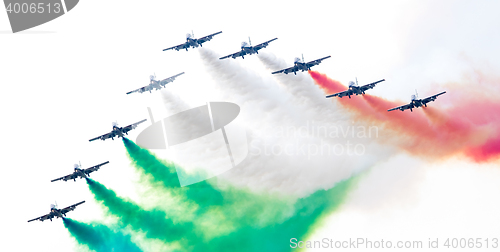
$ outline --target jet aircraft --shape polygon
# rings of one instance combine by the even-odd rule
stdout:
[[[302,60],[300,60],[297,56],[294,61],[294,66],[284,69],[278,71],[272,72],[272,74],[283,73],[287,74],[294,71],[295,76],[297,71],[309,71],[312,66],[320,64],[322,60],[326,59],[331,57],[332,56],[327,56],[320,59],[319,59],[305,63],[304,59],[302,54]]]
[[[413,108],[416,108],[424,106],[427,107],[427,103],[432,101],[436,100],[438,96],[446,93],[446,91],[444,91],[442,92],[437,94],[423,99],[418,99],[418,95],[417,91],[416,94],[411,96],[411,102],[408,104],[393,108],[388,110],[388,111],[399,110],[403,111],[407,109],[410,109],[411,113]]]
[[[84,203],[86,201],[82,201],[78,203],[77,203],[62,209],[58,209],[57,207],[57,203],[56,205],[52,204],[51,205],[50,213],[27,221],[29,222],[39,220],[43,222],[44,220],[49,219],[52,221],[53,218],[63,218],[65,217],[67,212],[74,210],[76,206],[77,206]]]
[[[138,124],[139,124],[146,121],[146,119],[145,119],[136,123],[129,125],[125,127],[120,127],[115,123],[113,123],[113,128],[111,132],[100,136],[89,140],[89,142],[92,141],[99,139],[103,140],[103,141],[109,138],[113,139],[114,141],[114,137],[122,137],[125,135],[123,134],[128,135],[128,132],[131,130],[136,128]]]
[[[349,84],[348,90],[326,96],[326,98],[337,97],[341,98],[345,96],[347,96],[351,99],[351,95],[358,95],[365,94],[365,90],[372,89],[377,84],[383,81],[385,81],[385,79],[380,80],[376,82],[368,84],[361,86],[358,85],[357,79],[356,77],[356,82],[355,84],[352,80]]]
[[[277,39],[278,38],[275,38],[252,47],[250,38],[249,36],[249,43],[243,42],[242,41],[241,47],[241,51],[219,58],[221,59],[225,59],[230,57],[234,59],[241,56],[244,60],[244,55],[247,55],[258,54],[258,50],[267,47],[269,43]]]
[[[185,73],[183,72],[178,74],[167,78],[162,80],[156,80],[155,81],[156,77],[155,75],[151,75],[150,78],[150,84],[146,86],[140,88],[129,92],[125,94],[130,94],[135,92],[142,93],[148,91],[151,93],[152,89],[159,90],[162,88],[167,84],[174,81],[176,77],[177,77],[181,75]]]
[[[76,178],[87,178],[87,176],[90,177],[90,173],[98,170],[101,166],[109,163],[109,161],[106,161],[106,162],[84,169],[81,169],[81,164],[75,164],[74,167],[74,172],[71,174],[52,180],[50,181],[52,182],[60,180],[64,180],[65,181],[73,179],[75,182],[76,180]]]
[[[211,40],[215,35],[222,33],[222,31],[219,31],[219,32],[208,35],[204,37],[198,39],[194,38],[194,34],[193,33],[189,34],[189,32],[186,36],[186,42],[182,44],[168,48],[162,50],[164,51],[174,49],[177,51],[184,49],[188,52],[188,48],[196,48],[200,45],[202,48],[202,44],[206,42]]]

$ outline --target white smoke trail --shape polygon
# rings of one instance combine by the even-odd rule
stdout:
[[[190,106],[183,100],[177,95],[176,95],[171,92],[164,89],[160,91],[163,103],[164,106],[167,111],[167,113],[171,114],[175,114],[181,112],[190,108]]]
[[[378,132],[376,127],[370,128],[363,125],[353,123],[348,115],[335,105],[325,99],[323,94],[306,75],[289,76],[298,78],[281,85],[268,73],[257,73],[246,68],[233,60],[219,60],[219,55],[210,50],[204,48],[199,50],[201,57],[216,83],[224,99],[240,105],[242,116],[250,137],[250,153],[246,160],[235,169],[226,173],[222,177],[238,185],[246,185],[253,189],[279,192],[303,196],[321,188],[330,188],[337,182],[348,177],[357,172],[372,166],[379,161],[385,159],[395,152],[390,147],[379,145],[373,138],[377,137]],[[275,61],[266,55],[262,56],[258,56],[270,62]],[[276,68],[283,67],[278,61]]]

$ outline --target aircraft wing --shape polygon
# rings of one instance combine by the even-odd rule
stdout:
[[[125,133],[131,130],[136,128],[138,124],[145,122],[148,119],[144,119],[138,122],[127,126],[122,129]]]
[[[235,53],[219,58],[220,59],[225,59],[230,57],[234,58],[246,55],[246,53],[242,51],[240,51]]]
[[[327,56],[325,57],[324,57],[320,59],[314,60],[306,63],[306,65],[308,68],[312,66],[320,64],[322,60],[326,59],[331,57],[332,56]]]
[[[285,74],[292,72],[294,72],[292,71],[296,68],[295,67],[296,66],[291,67],[284,69],[273,72],[272,73],[272,74],[283,73],[287,73]]]
[[[442,92],[437,94],[423,99],[421,100],[424,104],[435,100],[438,96],[443,94],[447,92],[445,91]]]
[[[109,163],[109,161],[106,161],[106,162],[90,167],[83,170],[86,175],[87,173],[87,175],[92,172],[97,171],[101,166]]]
[[[326,96],[326,98],[329,98],[338,96],[340,98],[345,97],[343,96],[348,96],[353,94],[352,90],[349,89],[349,90],[344,91],[330,95]]]
[[[130,94],[136,92],[142,93],[143,92],[151,91],[153,89],[152,85],[147,85],[149,86],[145,86],[140,88],[126,93],[126,94]]]
[[[79,205],[84,203],[86,201],[82,201],[80,202],[67,207],[60,210],[61,214],[64,214],[75,209],[75,207]]]
[[[60,180],[64,180],[65,181],[77,178],[79,176],[75,173],[74,173],[67,175],[50,181],[53,182]]]
[[[108,139],[114,137],[115,137],[116,134],[112,132],[105,134],[95,138],[89,140],[89,142],[99,139],[106,140],[104,139]]]
[[[390,109],[387,111],[399,110],[403,111],[407,109],[410,109],[412,107],[411,104],[408,104],[404,105]]]
[[[51,213],[47,214],[33,219],[27,221],[29,222],[37,220],[44,221],[42,220],[50,219],[51,215]]]
[[[197,43],[200,44],[201,44],[210,40],[216,35],[222,33],[222,31],[219,31],[219,32],[208,35],[204,37],[202,37],[198,39],[197,38]]]
[[[189,44],[188,43],[185,43],[175,46],[168,48],[162,50],[164,51],[170,50],[172,49],[179,50],[189,48]]]
[[[360,87],[361,91],[366,91],[364,90],[373,89],[371,88],[375,87],[375,85],[383,81],[385,81],[385,79],[381,79],[383,80],[379,80],[379,81],[364,85]]]
[[[277,39],[278,38],[273,38],[275,39],[272,39],[268,41],[264,42],[253,47],[255,50],[256,51],[257,51],[268,46],[269,43]]]
[[[185,73],[183,72],[181,73],[180,73],[176,75],[169,77],[160,81],[160,83],[162,86],[166,85],[166,84],[174,81],[176,77],[180,76],[181,75]]]

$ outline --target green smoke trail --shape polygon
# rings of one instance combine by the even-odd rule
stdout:
[[[295,204],[295,210],[292,216],[290,216],[284,221],[280,223],[268,225],[262,227],[252,226],[245,226],[227,235],[217,237],[207,241],[200,240],[199,237],[186,237],[193,246],[192,251],[277,251],[288,251],[292,250],[290,241],[291,237],[300,240],[304,240],[315,224],[328,214],[336,210],[341,206],[349,192],[356,183],[358,177],[356,177],[340,182],[334,187],[328,190],[320,190],[309,196],[298,200]]]
[[[119,251],[140,252],[142,251],[136,244],[131,241],[130,236],[114,230],[102,224],[89,224],[80,222],[67,218],[63,218],[64,225],[79,244],[85,245],[92,250],[99,252]]]
[[[202,233],[211,232],[209,228],[190,232],[191,227],[182,231],[182,236],[187,246],[185,251],[290,251],[290,239],[295,238],[303,240],[313,225],[325,215],[337,209],[343,202],[347,194],[354,184],[356,177],[351,179],[338,183],[334,188],[327,190],[320,190],[305,198],[298,200],[294,205],[294,210],[292,215],[277,223],[262,225],[248,224],[254,222],[258,222],[259,214],[244,216],[239,216],[239,221],[250,225],[242,225],[232,232],[207,239]],[[170,221],[165,222],[166,215],[162,212],[155,216],[129,202],[124,202],[113,192],[97,182],[89,180],[89,187],[98,200],[102,201],[109,208],[110,212],[120,217],[124,224],[145,232],[148,238],[157,238],[168,243],[172,241],[172,237],[168,237],[174,231]],[[215,212],[225,214],[233,210],[231,205],[228,210],[218,208]],[[258,213],[261,209],[257,207],[252,210]],[[196,217],[193,222],[199,221]],[[130,218],[136,218],[132,222]],[[225,223],[217,223],[221,226]]]
[[[96,200],[102,203],[109,211],[113,215],[118,216],[122,225],[126,226],[130,225],[135,230],[139,230],[145,232],[147,238],[156,238],[168,242],[179,240],[183,238],[185,234],[191,232],[192,228],[192,223],[187,223],[175,222],[167,216],[164,211],[154,209],[152,210],[146,210],[142,208],[134,203],[118,197],[114,191],[91,179],[86,178],[87,183]]]
[[[182,194],[201,205],[223,205],[223,197],[220,191],[216,189],[207,181],[203,181],[189,186],[181,188],[174,164],[159,159],[149,151],[140,147],[130,140],[126,138],[122,138],[129,157],[135,167],[147,174],[153,175],[152,176],[151,180],[161,182],[167,188],[177,188],[174,192]],[[200,211],[204,210],[202,207]]]
[[[180,187],[180,185],[176,172],[175,166],[162,160],[157,159],[154,155],[147,150],[140,147],[130,140],[124,137],[122,139],[127,150],[129,156],[135,167],[145,168],[148,174],[152,174],[156,178],[163,183],[165,187]]]
[[[205,222],[215,222],[221,219],[225,220],[227,228],[235,228],[239,226],[260,224],[279,221],[283,219],[284,216],[292,211],[293,201],[287,198],[280,198],[264,195],[257,195],[246,190],[236,188],[229,186],[223,190],[212,186],[216,178],[206,180],[184,187],[180,187],[177,176],[174,164],[159,159],[149,151],[140,147],[127,138],[123,138],[127,153],[133,164],[137,169],[150,176],[148,177],[151,183],[159,182],[163,184],[165,188],[175,195],[180,196],[182,200],[198,206],[194,211],[194,215],[202,216]],[[253,216],[253,219],[247,218],[241,218],[244,216]],[[228,224],[231,219],[233,224]]]
[[[172,180],[177,180],[174,165],[160,160],[147,150],[143,149],[128,139],[123,139],[130,158],[133,162],[135,167],[146,174],[150,174],[150,182],[160,182],[164,185],[164,189],[177,192],[186,201],[195,201],[203,211],[197,213],[192,220],[193,226],[198,232],[188,232],[184,234],[184,238],[190,246],[186,251],[290,251],[290,238],[303,240],[316,224],[325,216],[338,208],[344,201],[348,193],[356,182],[359,175],[350,179],[340,182],[334,187],[328,190],[320,190],[307,197],[299,199],[295,201],[267,195],[260,195],[229,186],[223,189],[215,188],[208,180],[187,187],[179,188],[177,183],[172,186]],[[211,200],[199,201],[198,198],[220,198],[216,201]]]

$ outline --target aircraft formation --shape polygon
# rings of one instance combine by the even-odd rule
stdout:
[[[50,181],[53,182],[61,180],[65,181],[72,180],[76,181],[77,178],[86,178],[90,177],[90,173],[97,171],[102,166],[109,163],[109,161],[107,161],[88,168],[82,169],[81,164],[75,164],[73,173],[67,175]],[[146,118],[140,121],[125,127],[118,127],[117,123],[113,123],[112,131],[101,136],[90,139],[89,142],[99,139],[103,140],[103,141],[110,138],[114,141],[114,137],[123,137],[128,134],[129,131],[135,129],[137,125],[146,121]],[[64,218],[66,215],[66,213],[75,209],[75,207],[85,202],[83,201],[78,203],[62,209],[58,209],[56,204],[51,204],[49,214],[47,214],[37,218],[29,220],[29,222],[36,220],[43,221],[50,218],[51,222],[53,218]]]
[[[249,36],[249,42],[242,42],[240,51],[218,58],[221,60],[229,58],[236,59],[238,56],[243,58],[246,55],[258,54],[258,51],[268,46],[270,42],[277,40],[277,37],[254,46],[251,45],[251,41]],[[312,66],[318,65],[324,60],[329,58],[332,56],[328,56],[308,62],[306,63],[302,54],[302,58],[295,58],[293,66],[273,72],[272,74],[282,73],[287,74],[292,72],[296,75],[297,71],[310,71]],[[367,90],[375,87],[375,85],[386,80],[384,79],[365,85],[359,86],[356,77],[356,82],[350,82],[347,90],[326,96],[326,98],[337,97],[341,98],[347,95],[350,99],[352,95],[364,95]],[[202,44],[212,39],[216,35],[222,33],[222,31],[217,32],[198,39],[194,38],[194,33],[187,34],[185,43],[169,48],[163,49],[163,51],[175,49],[177,51],[184,49],[188,52],[188,48],[197,48],[198,46],[202,47]],[[390,109],[387,111],[398,110],[396,109],[403,111],[409,108],[412,113],[414,107],[416,108],[424,106],[427,107],[427,103],[436,100],[436,98],[445,93],[445,91],[438,94],[422,99],[417,99],[418,95],[412,95],[410,103],[405,105]]]
[[[351,99],[351,96],[364,95],[367,90],[372,89],[379,83],[385,81],[384,79],[371,83],[365,85],[359,86],[356,77],[356,82],[350,82],[347,90],[326,96],[326,98],[337,97],[341,98],[347,96]],[[258,54],[258,51],[268,46],[270,42],[277,40],[277,37],[254,46],[251,45],[251,41],[249,36],[249,43],[242,42],[240,51],[218,58],[222,60],[230,58],[235,59],[247,55]],[[202,47],[205,42],[209,41],[216,35],[223,33],[220,31],[215,33],[196,39],[193,33],[187,34],[185,43],[164,49],[162,51],[173,50],[178,51],[184,49]],[[295,58],[293,66],[273,72],[272,74],[282,73],[287,74],[292,72],[296,75],[297,71],[310,71],[312,66],[318,65],[324,60],[332,56],[328,56],[308,62],[305,62],[302,54],[302,59]],[[76,178],[88,178],[92,172],[98,171],[101,166],[110,163],[107,161],[82,170],[81,164],[75,164],[73,173],[50,181],[53,182],[61,180],[65,181],[72,180],[76,182]],[[140,121],[124,127],[119,127],[117,123],[113,123],[111,132],[107,133],[89,140],[91,142],[98,139],[103,140],[123,137],[140,124],[146,121],[146,118]],[[175,78],[185,73],[183,72],[162,80],[156,80],[156,75],[150,75],[150,84],[126,93],[127,95],[133,93],[141,93],[165,88],[168,83],[173,82]],[[403,111],[409,108],[412,112],[414,108],[427,107],[427,103],[436,100],[438,96],[447,93],[444,91],[423,99],[418,99],[418,93],[411,96],[411,103],[389,109],[388,111],[398,110]],[[50,213],[27,221],[29,222],[37,220],[42,221],[55,218],[64,218],[69,211],[73,211],[78,205],[85,203],[85,200],[61,209],[57,209],[57,204],[50,204]]]

